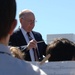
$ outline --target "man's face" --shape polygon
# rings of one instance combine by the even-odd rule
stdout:
[[[26,17],[23,17],[21,23],[24,30],[28,32],[32,31],[33,27],[34,29],[35,23],[35,16],[31,13],[24,16]]]

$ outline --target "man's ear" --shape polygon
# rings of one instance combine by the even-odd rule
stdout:
[[[17,20],[15,19],[12,24],[9,32],[10,36],[12,34],[17,24]]]
[[[22,18],[19,19],[21,24],[22,21]]]

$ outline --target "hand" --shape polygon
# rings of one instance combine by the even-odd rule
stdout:
[[[34,40],[29,41],[28,45],[27,46],[28,50],[32,49],[32,48],[36,49],[37,45],[37,41],[33,39]]]

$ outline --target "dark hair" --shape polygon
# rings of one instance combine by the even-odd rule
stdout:
[[[16,4],[15,0],[0,0],[0,39],[7,36],[8,33],[11,27],[11,25],[15,18],[16,12]]]
[[[51,58],[50,56],[49,61],[65,61],[72,60],[73,57],[75,57],[75,44],[71,41],[65,38],[59,38],[53,41],[53,42],[48,45],[47,49],[47,53],[45,54],[51,54]]]

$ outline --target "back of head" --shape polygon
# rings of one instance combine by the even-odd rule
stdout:
[[[53,42],[48,45],[47,50],[47,54],[51,54],[51,58],[50,56],[49,61],[63,61],[72,60],[72,59],[75,55],[75,44],[69,40],[65,38],[59,38],[53,41]]]
[[[0,0],[0,39],[7,36],[8,33],[10,29],[11,25],[15,18],[16,12],[16,4],[15,0]]]

